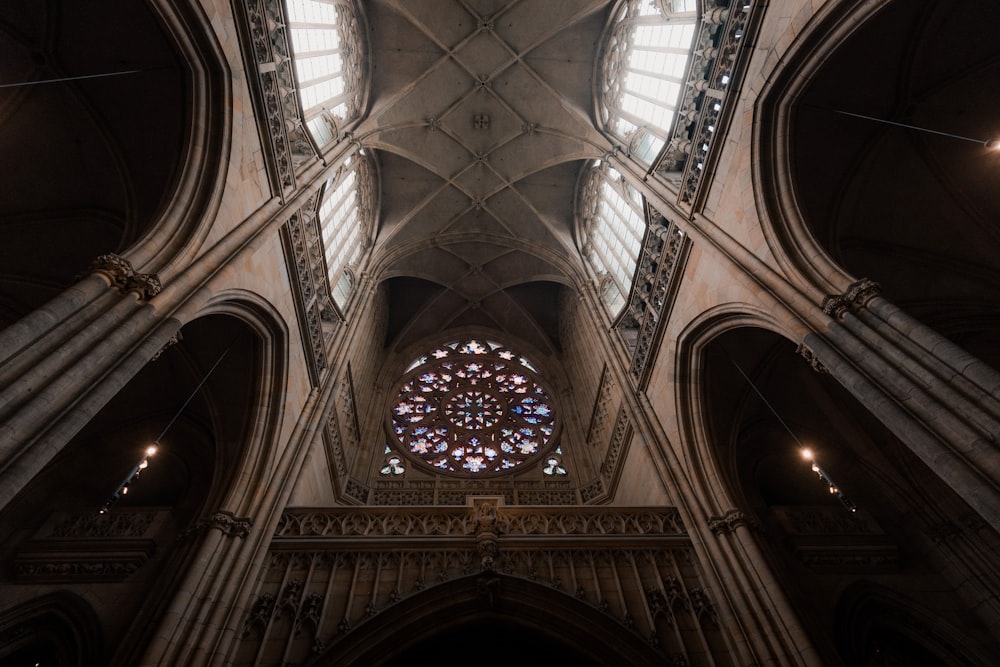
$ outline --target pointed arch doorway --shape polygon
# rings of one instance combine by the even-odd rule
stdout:
[[[524,667],[558,664],[570,664],[586,667],[615,664],[642,666],[661,665],[664,657],[610,616],[562,591],[520,578],[490,573],[482,573],[441,584],[392,607],[355,629],[310,663],[310,667],[354,667],[377,665],[388,667],[419,664],[433,664],[441,667],[518,665]]]

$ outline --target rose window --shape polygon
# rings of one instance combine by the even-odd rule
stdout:
[[[390,429],[403,451],[418,461],[439,471],[486,476],[503,473],[529,461],[542,459],[555,442],[558,430],[553,403],[537,375],[537,369],[523,356],[497,343],[472,340],[446,344],[417,359],[409,368],[389,416]]]

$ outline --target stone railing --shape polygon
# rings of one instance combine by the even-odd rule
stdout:
[[[630,375],[640,389],[644,387],[676,295],[682,275],[684,263],[690,248],[690,240],[675,224],[650,207],[649,223],[646,230],[628,303],[616,324],[617,330],[625,341],[631,355],[629,369]]]
[[[341,320],[331,296],[317,214],[317,197],[313,196],[289,218],[281,229],[286,252],[286,260],[296,296],[296,304],[305,345],[310,359],[310,378],[314,386],[318,386],[320,378],[328,366],[327,352],[328,342]]]

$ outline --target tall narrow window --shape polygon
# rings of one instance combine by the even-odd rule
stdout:
[[[325,183],[323,200],[319,212],[319,220],[332,296],[340,310],[345,309],[353,287],[355,270],[361,259],[365,248],[370,245],[374,216],[375,182],[371,160],[362,150],[346,159],[344,169]]]
[[[353,119],[359,112],[362,90],[362,68],[359,60],[361,45],[357,19],[352,4],[327,0],[286,0],[299,96],[304,115],[304,121],[317,145],[322,146],[333,141],[343,121]]]
[[[617,314],[625,303],[630,290],[645,229],[645,220],[642,197],[635,189],[628,185],[617,171],[605,163],[598,163],[586,174],[580,199],[581,206],[580,217],[583,226],[584,254],[601,283],[601,296],[612,315]]]
[[[654,159],[668,139],[685,79],[689,57],[695,35],[696,21],[695,0],[627,0],[620,10],[606,49],[602,68],[601,113],[606,129],[618,136],[628,147],[633,157],[648,164]]]

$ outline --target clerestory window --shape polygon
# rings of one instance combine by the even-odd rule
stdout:
[[[304,122],[317,145],[321,147],[335,140],[343,123],[356,117],[360,111],[363,81],[360,57],[362,51],[359,24],[353,5],[347,1],[325,0],[286,0],[290,34]]]
[[[601,297],[612,316],[616,315],[626,302],[634,276],[646,225],[642,197],[636,189],[627,184],[622,176],[606,163],[598,162],[590,167],[583,180],[579,212],[584,242],[584,255],[600,283]]]
[[[648,165],[653,161],[668,139],[675,118],[696,31],[696,0],[626,0],[618,11],[615,23],[611,29],[601,68],[602,72],[600,109],[605,128],[618,137],[634,157]]]
[[[432,349],[411,364],[399,386],[387,419],[389,430],[401,450],[422,467],[431,471],[484,477],[502,474],[532,462],[545,462],[547,475],[564,475],[559,449],[552,451],[560,432],[557,410],[536,368],[526,357],[499,343],[483,339],[467,339],[447,343]]]
[[[363,256],[364,250],[370,246],[375,212],[374,207],[376,184],[373,165],[370,156],[362,149],[346,159],[342,169],[325,183],[322,203],[319,210],[319,221],[332,297],[341,311],[345,310],[355,282],[356,270]]]

